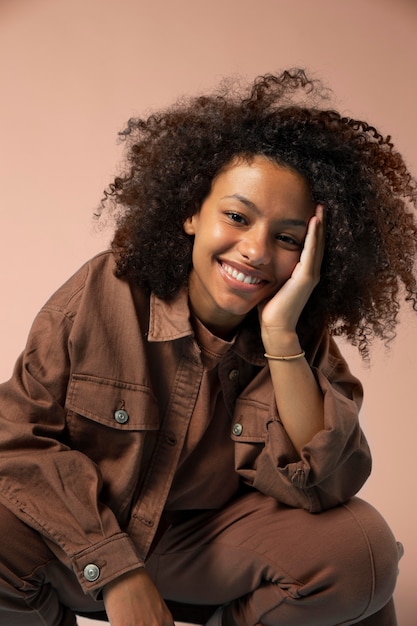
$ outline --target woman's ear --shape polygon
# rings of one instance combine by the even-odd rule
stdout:
[[[195,235],[194,219],[195,215],[191,215],[193,216],[188,217],[183,224],[183,227],[186,234],[191,235]]]

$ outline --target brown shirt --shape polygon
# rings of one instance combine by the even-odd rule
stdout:
[[[245,349],[247,337],[250,330],[243,328],[232,341],[226,341],[214,335],[196,318],[192,317],[192,325],[197,343],[201,351],[203,370],[200,388],[166,504],[166,509],[214,509],[223,506],[239,489],[240,477],[234,470],[234,443],[230,436],[235,402],[239,393],[260,369],[249,362],[239,362],[234,350]]]
[[[164,510],[221,507],[243,482],[287,504],[314,512],[340,504],[358,491],[370,472],[370,452],[357,420],[362,396],[361,386],[351,374],[333,341],[324,333],[319,339],[310,337],[303,346],[325,398],[325,428],[314,436],[298,457],[280,421],[256,324],[246,323],[231,343],[212,336],[198,321],[191,322],[186,289],[170,302],[163,301],[114,276],[113,254],[105,252],[91,260],[54,294],[35,319],[25,350],[18,361],[12,379],[0,386],[0,501],[43,535],[49,546],[63,562],[74,569],[85,592],[95,593],[112,579],[144,563]],[[96,581],[85,578],[84,569],[93,562],[100,572]]]

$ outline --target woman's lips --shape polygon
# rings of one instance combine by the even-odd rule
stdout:
[[[237,268],[225,262],[220,261],[220,266],[223,272],[229,277],[245,286],[256,286],[267,283],[266,279],[260,278],[257,274],[246,271],[240,268]]]

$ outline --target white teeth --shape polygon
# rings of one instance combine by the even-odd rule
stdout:
[[[262,282],[261,280],[255,277],[252,277],[243,273],[244,272],[239,272],[235,269],[225,264],[222,264],[224,271],[240,282],[248,284],[258,284]]]

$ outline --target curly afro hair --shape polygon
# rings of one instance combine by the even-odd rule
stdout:
[[[301,174],[309,183],[315,201],[326,207],[326,246],[320,282],[311,296],[300,321],[302,327],[328,328],[334,335],[345,335],[367,358],[372,340],[377,337],[389,342],[394,336],[401,301],[404,297],[417,309],[414,267],[417,244],[417,228],[413,213],[417,203],[417,185],[390,139],[365,122],[341,116],[338,112],[316,105],[326,101],[325,90],[319,81],[309,79],[303,70],[296,69],[258,77],[251,85],[242,87],[224,82],[215,93],[179,101],[169,108],[143,119],[131,119],[119,136],[127,143],[124,170],[106,190],[101,209],[107,206],[116,214],[116,229],[112,243],[118,276],[127,276],[163,298],[170,298],[186,283],[190,271],[193,240],[182,230],[185,219],[196,212],[210,191],[213,178],[236,157],[250,160],[256,155],[262,155]]]

